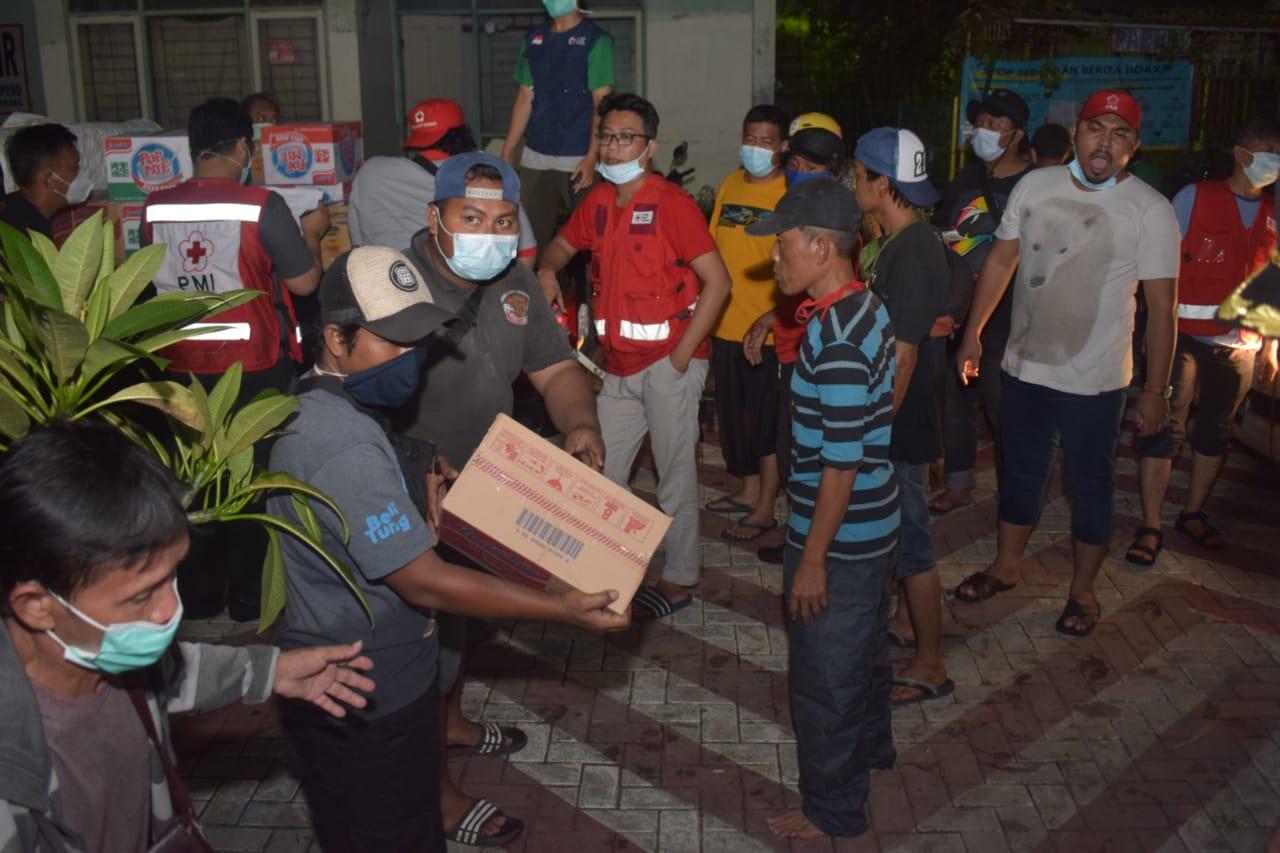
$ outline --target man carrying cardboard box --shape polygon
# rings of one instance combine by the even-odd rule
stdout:
[[[324,491],[336,501],[352,527],[348,540],[335,513],[319,511],[325,545],[349,567],[372,612],[373,622],[340,578],[312,550],[282,543],[290,593],[276,642],[288,649],[325,636],[360,637],[381,681],[375,703],[334,725],[295,702],[285,708],[285,727],[296,742],[304,787],[321,847],[328,851],[443,851],[445,840],[491,847],[517,838],[524,826],[482,798],[461,813],[442,816],[441,767],[444,742],[436,684],[439,632],[427,613],[435,608],[474,618],[553,620],[604,631],[626,628],[630,616],[607,610],[617,592],[550,594],[446,562],[436,550],[440,477],[412,468],[402,436],[394,443],[385,430],[389,412],[410,401],[428,355],[423,341],[453,319],[453,313],[435,305],[423,278],[403,254],[383,247],[362,247],[339,257],[320,284],[321,343],[315,369],[304,377],[298,414],[272,451],[271,469],[288,473]],[[268,512],[299,524],[288,497],[269,500]]]

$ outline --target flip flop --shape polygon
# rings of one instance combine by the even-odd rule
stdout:
[[[1155,562],[1163,548],[1163,531],[1158,529],[1144,526],[1139,526],[1136,531],[1134,539],[1125,554],[1125,561],[1133,565],[1143,567],[1151,567]],[[1153,537],[1156,541],[1155,548],[1142,544],[1139,540],[1145,537]]]
[[[730,517],[749,513],[753,510],[754,506],[736,500],[729,496],[725,496],[711,501],[704,505],[704,509],[717,514]]]
[[[917,644],[914,639],[909,640],[905,638],[893,628],[889,628],[887,632],[889,641],[891,645],[902,648],[915,648]]]
[[[1069,599],[1055,627],[1058,632],[1064,635],[1076,637],[1088,636],[1096,627],[1101,618],[1102,610],[1102,604],[1086,605],[1074,599]],[[1068,626],[1065,621],[1072,618],[1079,620],[1084,620],[1086,627],[1082,628]]]
[[[479,756],[502,756],[517,753],[527,745],[527,736],[521,729],[514,727],[503,727],[493,722],[484,722],[482,728],[480,740],[474,745],[453,745],[448,747],[448,757]],[[511,743],[505,743],[509,739]]]
[[[1208,522],[1208,517],[1205,512],[1182,512],[1176,520],[1175,529],[1188,537],[1198,546],[1213,550],[1220,550],[1225,548],[1226,543],[1221,533]],[[1205,528],[1199,533],[1193,532],[1186,522],[1202,522]]]
[[[505,813],[485,798],[476,800],[454,830],[446,835],[446,840],[465,845],[480,848],[495,848],[500,847],[518,838],[524,828],[523,822],[507,816],[499,831],[492,835],[485,835],[483,831],[485,826],[496,817],[505,817]]]
[[[987,600],[998,594],[1011,590],[1016,587],[1017,583],[1008,583],[997,578],[983,570],[973,574],[963,580],[955,589],[954,596],[957,601],[968,603],[975,603]],[[960,590],[967,585],[972,588],[972,594],[962,594]]]
[[[634,622],[650,621],[666,617],[689,606],[692,601],[692,594],[674,603],[655,587],[647,587],[638,593],[632,600],[632,618]]]
[[[727,541],[737,543],[745,543],[754,541],[777,528],[779,523],[776,519],[772,519],[766,524],[762,524],[740,520],[735,524],[739,528],[749,529],[756,532],[746,536],[732,536],[733,527],[721,532],[720,536]]]
[[[922,680],[903,676],[895,676],[891,681],[891,685],[911,688],[920,691],[916,697],[909,699],[891,700],[892,707],[901,707],[942,698],[954,692],[956,683],[950,678],[945,679],[940,685],[932,685]]]

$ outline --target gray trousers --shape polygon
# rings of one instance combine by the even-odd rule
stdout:
[[[710,366],[706,359],[694,358],[685,374],[678,373],[668,357],[664,357],[644,370],[629,376],[608,375],[596,400],[606,451],[604,473],[612,482],[627,486],[633,464],[646,433],[650,435],[652,451],[658,473],[657,497],[661,510],[675,519],[664,540],[665,558],[663,580],[688,587],[698,582],[700,565],[699,501],[695,450],[699,435],[698,406]]]

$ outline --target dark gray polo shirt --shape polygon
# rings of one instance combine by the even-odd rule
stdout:
[[[459,471],[468,460],[499,412],[511,415],[513,407],[512,385],[521,373],[532,373],[574,357],[564,329],[558,324],[534,274],[522,264],[514,263],[503,276],[483,285],[485,291],[476,323],[457,349],[436,337],[429,344],[423,387],[404,432],[413,437],[434,442],[439,450]],[[435,303],[450,311],[460,311],[470,294],[470,288],[459,287],[439,273],[427,257],[431,235],[424,229],[414,236],[411,247],[405,252],[421,272]]]

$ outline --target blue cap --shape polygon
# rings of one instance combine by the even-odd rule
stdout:
[[[436,173],[434,201],[467,197],[506,201],[519,204],[521,191],[519,178],[512,166],[500,158],[484,152],[470,152],[452,156],[442,162]],[[500,173],[502,181],[501,191],[479,187],[467,187],[466,174],[477,165],[491,166]]]
[[[868,132],[858,139],[853,158],[862,163],[867,169],[887,177],[905,198],[918,208],[930,207],[941,201],[941,195],[928,179],[926,150],[923,141],[910,130],[887,127],[881,127]]]

